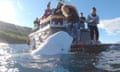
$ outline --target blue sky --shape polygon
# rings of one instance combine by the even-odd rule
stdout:
[[[66,3],[73,4],[77,9],[79,14],[81,11],[83,12],[85,17],[90,13],[90,10],[94,5],[97,9],[97,13],[100,17],[99,32],[100,30],[100,41],[102,41],[104,43],[114,43],[120,41],[120,10],[119,11],[120,4],[120,0],[66,0]],[[56,7],[57,0],[0,0],[0,20],[16,24],[24,26],[33,27],[33,22],[36,17],[40,17],[43,13],[45,9],[48,2],[51,1],[52,3],[51,7],[53,8]]]

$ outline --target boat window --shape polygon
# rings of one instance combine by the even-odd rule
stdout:
[[[49,24],[51,23],[48,22],[46,23],[40,24],[40,29],[44,28],[45,27]]]

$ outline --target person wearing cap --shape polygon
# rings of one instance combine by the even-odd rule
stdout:
[[[96,8],[94,6],[91,10],[91,13],[88,15],[87,20],[89,31],[90,29],[91,42],[94,42],[94,39],[97,43],[99,40],[99,33],[97,25],[99,24],[99,17],[96,13]]]

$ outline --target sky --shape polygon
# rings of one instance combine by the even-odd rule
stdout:
[[[66,0],[66,4],[71,4],[73,5],[77,8],[78,12],[78,13],[83,12],[85,17],[87,17],[90,12],[90,11],[92,7],[96,7],[97,9],[97,14],[99,15],[100,19],[100,23],[98,27],[99,27],[100,37],[100,41],[103,43],[113,43],[120,42],[120,11],[120,0]],[[0,0],[0,21],[3,21],[19,25],[23,26],[32,27],[33,27],[33,21],[34,21],[36,17],[41,17],[44,12],[45,9],[48,2],[51,1],[51,8],[55,8],[58,0]]]

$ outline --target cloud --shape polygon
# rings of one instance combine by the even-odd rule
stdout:
[[[99,28],[101,28],[105,30],[108,34],[109,35],[115,35],[120,34],[120,17],[116,18],[107,20],[104,20],[100,21]]]
[[[0,4],[0,20],[3,21],[10,23],[12,23],[20,25],[18,21],[17,20],[16,12],[14,6],[12,5],[13,4],[7,1],[1,1]]]

